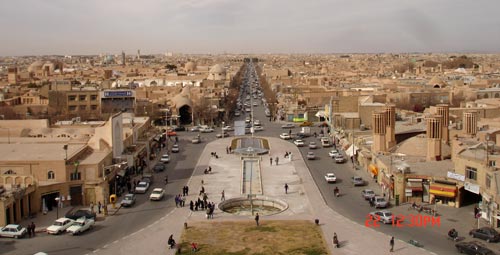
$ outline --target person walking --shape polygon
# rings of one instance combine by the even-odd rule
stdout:
[[[256,213],[255,219],[257,227],[258,225],[259,227],[259,220],[260,218],[258,213]]]
[[[275,160],[275,164],[278,165],[279,159],[279,157],[276,157]]]
[[[394,237],[392,236],[390,240],[390,252],[393,252],[394,250]]]
[[[31,222],[31,226],[30,224],[31,229],[31,233],[32,237],[35,237],[35,232],[36,226],[34,222]]]
[[[27,224],[27,229],[28,237],[31,238],[32,234],[32,232],[31,227],[32,227],[30,223],[28,226]]]
[[[221,201],[225,201],[225,194],[224,189],[221,193]]]
[[[334,232],[333,241],[334,246],[335,248],[339,248],[340,247],[339,244],[338,238],[336,232]]]
[[[285,188],[285,192],[287,195],[288,189],[289,187],[287,183],[286,183],[284,187]]]
[[[94,204],[92,201],[90,204],[90,209],[93,214],[94,212]]]
[[[102,205],[100,201],[98,201],[98,213],[101,214]]]
[[[273,160],[271,156],[270,158],[270,164],[272,167],[272,165]]]

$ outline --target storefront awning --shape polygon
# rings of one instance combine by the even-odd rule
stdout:
[[[369,168],[370,172],[374,175],[378,175],[378,169],[375,165],[371,164],[370,163]]]
[[[352,145],[346,150],[345,151],[345,152],[348,157],[352,157],[356,152],[359,148],[357,146],[353,145]]]
[[[406,184],[406,188],[409,189],[411,189],[413,191],[423,191],[422,183],[421,181],[419,182],[408,181]]]
[[[437,183],[432,183],[430,186],[430,194],[436,195],[437,196],[448,197],[452,198],[456,196],[456,186]]]

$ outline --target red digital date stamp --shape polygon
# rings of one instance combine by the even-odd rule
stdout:
[[[375,212],[367,215],[365,222],[365,226],[372,228],[376,227],[380,227],[380,223],[390,224],[394,227],[402,228],[403,227],[441,227],[441,219],[438,215],[437,217],[419,214],[415,215],[411,214],[405,215],[400,214],[396,216],[388,212]]]

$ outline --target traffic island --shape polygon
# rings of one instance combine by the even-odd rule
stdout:
[[[196,254],[205,255],[213,255],[236,254],[240,255],[261,254],[304,254],[313,255],[328,254],[328,250],[320,229],[313,222],[300,220],[268,221],[264,218],[261,218],[257,227],[253,218],[245,221],[223,221],[189,222],[189,228],[185,229],[182,234],[180,243],[184,251],[190,250],[192,243],[196,243],[197,249]]]

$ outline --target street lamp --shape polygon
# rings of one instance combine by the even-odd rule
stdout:
[[[59,196],[54,199],[57,201],[56,212],[56,219],[60,218],[59,217],[59,212],[58,214],[59,209],[58,211],[60,205],[61,199],[61,197]]]
[[[225,123],[226,122],[222,121],[221,132],[222,130],[221,135],[222,133],[222,138],[224,138],[224,127]]]

